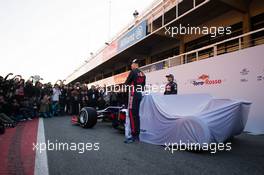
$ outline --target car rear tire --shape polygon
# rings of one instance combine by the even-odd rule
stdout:
[[[91,128],[96,125],[97,121],[97,113],[95,109],[91,107],[85,107],[81,109],[79,117],[78,116],[80,126],[84,128]]]

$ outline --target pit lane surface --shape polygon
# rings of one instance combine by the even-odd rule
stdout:
[[[57,117],[49,119],[44,119],[45,131],[37,124],[42,120],[35,119],[32,121],[22,122],[15,128],[9,128],[4,135],[0,135],[0,174],[34,174],[34,166],[35,168],[35,174],[113,174],[206,174],[263,174],[264,170],[264,150],[264,136],[255,136],[243,134],[235,138],[232,143],[232,152],[221,152],[216,154],[204,153],[194,153],[183,151],[179,151],[172,154],[164,150],[164,147],[142,143],[138,143],[127,145],[123,143],[123,135],[116,130],[112,129],[110,123],[103,123],[99,122],[94,129],[83,129],[77,126],[70,125],[70,116],[66,117]],[[79,143],[93,143],[98,142],[100,147],[99,151],[88,151],[83,154],[73,151],[47,151],[48,159],[45,160],[45,154],[34,153],[32,143],[37,141],[41,141],[40,136],[45,133],[46,135],[46,141],[54,142]]]
[[[84,129],[78,126],[71,125],[69,116],[57,117],[48,119],[44,119],[44,125],[46,142],[63,143],[99,143],[99,151],[85,151],[82,155],[76,151],[47,151],[49,174],[138,174],[226,174],[264,174],[264,136],[255,136],[243,134],[235,138],[232,142],[232,152],[223,151],[215,154],[205,153],[195,153],[184,151],[177,151],[172,154],[161,146],[157,146],[144,143],[123,144],[124,136],[118,130],[112,129],[110,123],[102,122],[98,122],[96,126],[92,129]]]

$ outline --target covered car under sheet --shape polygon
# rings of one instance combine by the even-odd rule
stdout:
[[[140,136],[140,141],[158,145],[164,145],[167,143],[179,143],[180,141],[183,143],[197,143],[201,144],[206,143],[213,143],[211,142],[220,143],[225,141],[231,137],[240,134],[243,130],[247,121],[249,110],[251,103],[237,100],[223,99],[217,99],[207,94],[170,95],[155,94],[145,95],[140,106],[140,127],[141,131]]]

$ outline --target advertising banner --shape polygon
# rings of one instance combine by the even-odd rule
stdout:
[[[126,80],[129,74],[129,70],[128,72],[125,72],[114,76],[114,83],[117,84],[123,84]]]
[[[145,20],[140,23],[140,24],[133,28],[120,39],[119,38],[118,45],[118,52],[122,51],[128,47],[132,45],[146,36],[146,31],[147,21]]]

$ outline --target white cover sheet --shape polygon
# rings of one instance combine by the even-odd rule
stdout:
[[[223,142],[230,137],[240,134],[244,129],[247,119],[251,103],[236,100],[226,99],[217,99],[207,94],[197,94],[175,95],[151,94],[144,96],[140,105],[140,127],[141,131],[140,136],[140,141],[158,145],[164,145],[167,143],[179,143],[180,141],[183,143],[199,143],[199,144],[216,142],[217,143]]]

